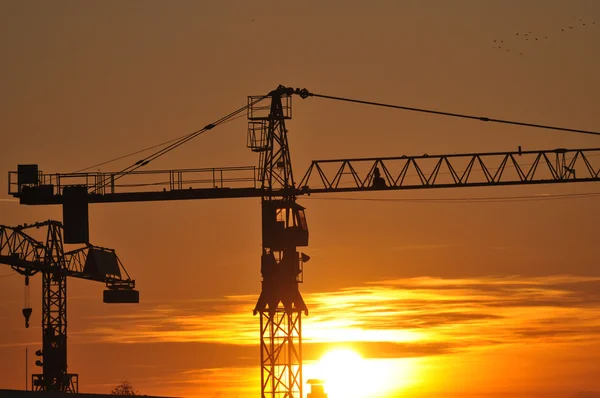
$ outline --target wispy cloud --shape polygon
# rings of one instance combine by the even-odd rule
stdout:
[[[304,294],[311,312],[303,324],[304,341],[310,345],[351,342],[378,344],[382,347],[381,356],[390,355],[390,351],[412,355],[434,355],[479,347],[541,339],[555,341],[600,340],[600,278],[561,275],[545,277],[493,277],[464,279],[412,278],[384,281],[332,292]],[[253,345],[257,344],[256,323],[251,320],[251,311],[256,301],[256,296],[231,296],[216,300],[187,301],[155,306],[147,305],[134,313],[125,315],[88,318],[91,327],[77,334],[94,335],[96,341],[119,343],[190,342],[240,345]],[[377,350],[372,349],[370,355],[377,356]]]
[[[600,345],[600,278],[565,275],[542,277],[500,276],[449,279],[426,277],[380,281],[334,291],[303,294],[311,312],[303,321],[305,378],[321,377],[318,359],[335,347],[347,347],[357,350],[367,361],[365,366],[390,371],[385,375],[389,389],[416,398],[439,396],[463,398],[512,396],[517,398],[562,397],[591,398],[597,389],[597,350]],[[101,348],[105,356],[116,356],[124,352],[134,360],[133,366],[119,370],[143,375],[133,381],[156,394],[211,397],[218,392],[233,396],[256,396],[261,371],[258,365],[258,317],[251,317],[257,296],[245,295],[212,299],[175,301],[168,303],[144,303],[123,315],[89,316],[79,322],[86,327],[70,330],[70,343],[81,344],[92,352]],[[140,371],[139,365],[150,366]]]

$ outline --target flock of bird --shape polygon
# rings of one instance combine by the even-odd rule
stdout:
[[[551,34],[540,34],[529,31],[523,32],[516,32],[513,38],[502,40],[498,39],[494,39],[492,45],[492,49],[505,52],[511,52],[522,56],[525,52],[523,50],[525,45],[530,44],[534,44],[549,40],[552,34],[556,34],[556,35],[575,30],[585,29],[596,26],[596,21],[586,22],[582,19],[579,19],[579,23],[576,25],[571,25],[563,27],[555,31]]]

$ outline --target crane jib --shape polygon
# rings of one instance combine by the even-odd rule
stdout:
[[[600,148],[572,149],[561,148],[549,150],[432,155],[318,160],[311,163],[296,188],[261,188],[256,167],[242,167],[147,171],[130,173],[117,184],[102,186],[104,182],[114,177],[118,173],[81,173],[47,174],[39,172],[36,165],[20,165],[17,172],[9,172],[9,193],[27,205],[45,205],[60,204],[70,206],[79,218],[87,218],[87,209],[76,207],[81,203],[110,203],[209,199],[299,196],[322,193],[373,191],[544,184],[600,181]]]

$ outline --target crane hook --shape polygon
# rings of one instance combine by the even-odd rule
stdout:
[[[25,327],[29,329],[29,320],[32,313],[32,309],[29,305],[29,276],[25,276],[25,308],[22,309],[22,313],[25,319]]]

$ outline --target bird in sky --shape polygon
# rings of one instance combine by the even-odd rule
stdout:
[[[495,43],[492,48],[494,49],[505,50],[502,52],[511,52],[516,54],[523,55],[525,52],[523,46],[529,46],[526,48],[534,48],[530,46],[540,46],[545,45],[540,42],[545,40],[546,44],[551,35],[537,33],[534,37],[532,31],[521,31],[519,32],[514,32],[512,39],[504,40],[500,38],[494,39],[492,43]],[[578,24],[558,26],[556,27],[556,31],[564,32],[570,30],[577,30],[581,32],[590,31],[592,25],[595,25],[595,21],[586,21],[582,18],[579,18]],[[532,38],[531,43],[529,43],[529,38]],[[585,27],[585,29],[579,29],[579,27]],[[574,29],[577,25],[578,29]]]

